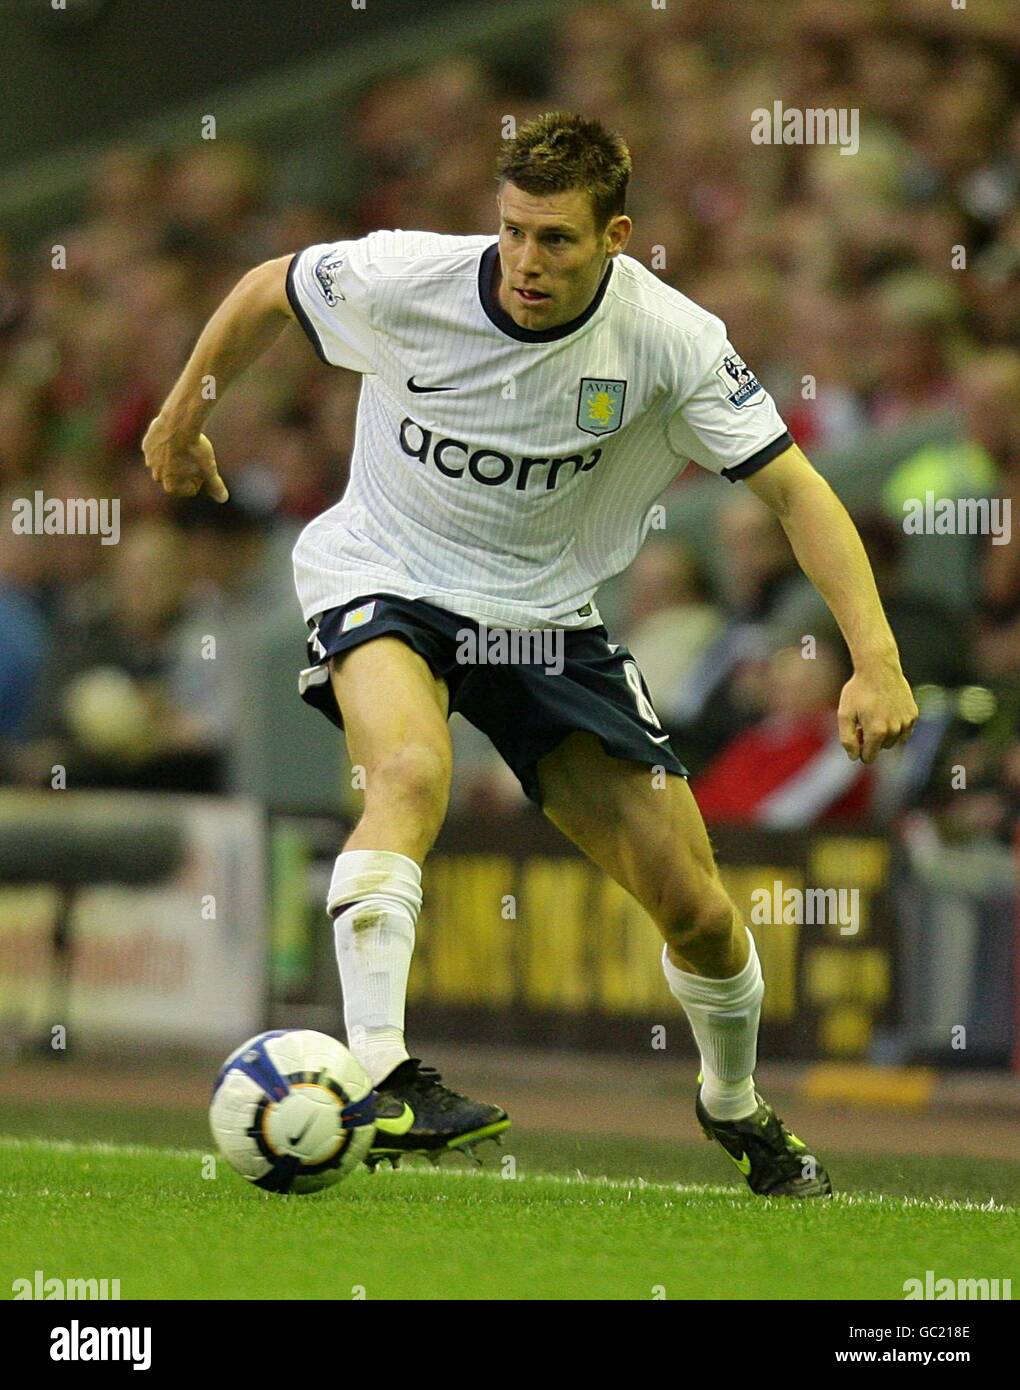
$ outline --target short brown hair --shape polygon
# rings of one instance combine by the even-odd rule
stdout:
[[[623,213],[631,163],[628,147],[621,136],[608,130],[597,120],[563,112],[550,112],[522,125],[514,139],[506,142],[497,159],[497,176],[499,183],[510,182],[532,195],[542,196],[578,188],[590,193],[597,227],[603,228],[612,217]]]

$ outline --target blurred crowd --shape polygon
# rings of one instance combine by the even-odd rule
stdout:
[[[244,674],[202,648],[213,637],[228,654],[234,628],[290,596],[289,545],[302,524],[342,494],[352,445],[358,377],[323,369],[300,333],[288,333],[217,407],[209,426],[233,498],[227,506],[167,500],[142,467],[138,443],[209,315],[251,265],[310,245],[393,225],[467,233],[496,231],[493,156],[504,122],[558,107],[597,115],[626,136],[634,158],[631,253],[727,322],[732,341],[774,395],[795,438],[811,457],[946,411],[958,421],[958,442],[896,464],[902,478],[1020,501],[1020,32],[1013,3],[991,0],[959,10],[925,0],[789,0],[784,4],[566,4],[552,45],[451,58],[374,82],[337,119],[332,165],[318,146],[279,157],[217,139],[164,155],[113,147],[92,171],[85,207],[34,245],[0,247],[0,495],[7,516],[15,498],[119,497],[122,540],[0,532],[0,775],[26,785],[48,785],[54,765],[73,763],[76,783],[216,790],[226,786],[230,734],[244,710]],[[836,754],[834,708],[847,673],[845,647],[796,566],[779,526],[749,494],[720,483],[716,526],[729,563],[720,581],[678,537],[654,533],[624,582],[621,638],[632,648],[710,818],[777,825],[859,821],[926,799],[965,833],[1009,839],[1020,799],[1016,690],[1020,675],[1020,546],[973,537],[972,591],[956,606],[902,581],[903,531],[895,477],[859,521],[912,683],[926,694],[931,737],[884,779]],[[783,107],[859,109],[860,149],[752,143],[752,111]],[[459,790],[466,799],[517,796],[462,731],[468,772]],[[979,820],[936,790],[963,763],[983,789]],[[294,176],[302,161],[320,170],[319,186]]]

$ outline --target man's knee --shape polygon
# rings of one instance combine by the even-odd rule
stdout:
[[[419,814],[436,816],[441,820],[445,814],[449,796],[452,770],[452,760],[449,748],[443,745],[421,741],[401,744],[378,759],[374,766],[365,769],[365,804],[399,804],[414,808]]]
[[[671,884],[666,886],[657,906],[656,919],[669,945],[680,954],[686,954],[691,947],[710,950],[724,948],[732,935],[735,912],[734,906],[719,878],[700,867],[691,868]]]

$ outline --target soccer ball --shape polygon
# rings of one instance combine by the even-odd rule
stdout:
[[[365,1159],[374,1137],[376,1096],[369,1077],[355,1057],[338,1040],[317,1031],[292,1029],[265,1032],[247,1041],[227,1058],[216,1079],[210,1109],[211,1131],[222,1154],[237,1172],[263,1190],[278,1193],[315,1193],[334,1184]]]

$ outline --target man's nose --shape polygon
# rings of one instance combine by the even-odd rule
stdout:
[[[522,249],[518,263],[518,271],[523,275],[533,277],[539,274],[541,270],[540,250],[537,243],[529,242]]]

